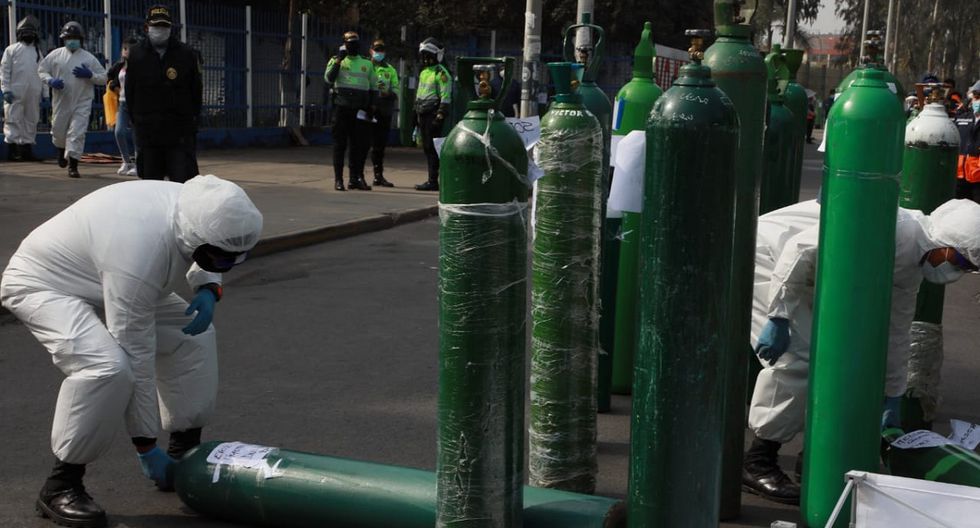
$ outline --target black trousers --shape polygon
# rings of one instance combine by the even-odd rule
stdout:
[[[383,175],[384,155],[388,140],[392,118],[392,114],[378,114],[376,117],[378,122],[372,125],[371,152],[371,157],[376,179],[379,175]]]
[[[183,183],[199,174],[199,170],[196,155],[196,135],[189,135],[179,138],[177,145],[163,147],[139,145],[137,151],[137,166],[138,176],[142,179],[161,180],[167,177],[174,182]]]
[[[345,155],[348,155],[349,181],[363,179],[363,170],[370,142],[371,130],[371,122],[357,119],[357,108],[335,106],[334,111],[334,120],[332,131],[334,144],[333,157],[333,162],[335,177],[338,181],[343,179],[343,170]]]
[[[433,141],[435,134],[439,134],[442,130],[433,130],[436,112],[428,113],[418,114],[418,125],[419,131],[422,141],[423,150],[427,159],[428,171],[428,181],[434,183],[438,183],[439,171],[439,158]]]
[[[956,193],[955,198],[960,199],[968,199],[980,203],[980,182],[976,183],[967,182],[965,179],[958,178],[956,185]]]

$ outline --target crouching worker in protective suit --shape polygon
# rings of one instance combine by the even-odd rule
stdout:
[[[171,464],[200,441],[201,429],[212,415],[217,389],[216,335],[210,321],[221,294],[221,274],[242,261],[261,235],[262,216],[242,189],[233,183],[209,175],[194,178],[185,184],[160,181],[135,181],[111,185],[87,195],[33,231],[21,244],[4,271],[0,288],[1,304],[21,320],[50,353],[55,364],[66,375],[57,400],[52,429],[52,448],[56,459],[53,471],[44,484],[36,504],[38,512],[60,524],[81,527],[106,525],[105,511],[85,492],[82,481],[86,466],[108,450],[123,418],[144,474],[162,489],[171,489]],[[190,304],[174,293],[184,274],[195,296]],[[155,442],[161,430],[170,431],[169,449],[165,452]],[[104,323],[97,312],[104,309]]]
[[[780,503],[799,504],[800,488],[778,466],[778,450],[804,429],[807,404],[812,315],[819,232],[820,205],[813,200],[773,211],[760,217],[758,225],[751,338],[764,369],[759,373],[752,398],[748,421],[755,438],[744,459],[743,486],[745,490]],[[939,284],[954,282],[966,272],[976,272],[980,257],[980,205],[968,200],[952,200],[940,206],[929,217],[916,210],[898,209],[895,259],[882,427],[899,425],[899,405],[907,384],[907,364],[910,352],[910,328],[914,315],[918,290],[923,279]],[[797,474],[803,469],[798,460]]]

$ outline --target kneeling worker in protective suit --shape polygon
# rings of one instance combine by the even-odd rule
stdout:
[[[38,64],[38,72],[42,81],[51,87],[52,107],[51,129],[52,141],[58,151],[58,163],[60,167],[69,167],[68,177],[79,178],[78,163],[84,151],[86,131],[88,127],[95,85],[104,86],[107,81],[106,69],[92,54],[81,48],[84,35],[82,26],[78,22],[70,21],[63,26],[59,36],[65,45],[52,51]]]
[[[774,211],[760,217],[758,226],[751,339],[763,368],[758,376],[747,420],[755,438],[744,459],[743,486],[746,490],[777,502],[799,504],[800,488],[778,466],[778,449],[805,428],[815,274],[818,250],[820,206],[816,201],[808,201]],[[883,425],[898,425],[901,396],[905,393],[910,343],[909,333],[914,314],[918,289],[923,279],[940,284],[954,282],[966,272],[976,272],[980,257],[980,205],[967,200],[952,200],[937,208],[929,217],[916,210],[898,209],[896,245],[884,402]]]
[[[105,511],[85,492],[82,481],[86,466],[108,450],[123,418],[144,474],[162,489],[171,489],[171,464],[200,441],[201,430],[213,411],[217,388],[216,333],[210,324],[215,306],[221,296],[221,274],[242,261],[261,235],[262,216],[242,189],[233,183],[209,175],[196,177],[185,184],[161,181],[134,181],[107,186],[86,196],[34,230],[22,243],[11,259],[0,282],[0,303],[22,321],[48,351],[56,365],[66,376],[58,396],[52,428],[52,448],[57,461],[42,489],[35,508],[59,524],[81,527],[106,525]],[[195,296],[190,305],[173,292],[185,274]],[[161,429],[171,432],[167,453],[155,444]],[[104,324],[97,313],[104,309]]]

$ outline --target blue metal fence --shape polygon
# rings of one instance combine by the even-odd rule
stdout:
[[[323,76],[326,63],[339,47],[343,30],[360,30],[362,39],[368,42],[376,36],[362,29],[343,26],[331,19],[311,15],[306,18],[307,65],[305,78],[301,75],[303,15],[292,13],[292,21],[284,8],[263,4],[250,8],[241,0],[164,0],[171,8],[177,33],[186,33],[186,42],[200,53],[204,84],[202,126],[212,128],[296,126],[300,121],[301,85],[305,84],[305,125],[326,126],[330,121],[330,106]],[[104,0],[17,0],[15,20],[33,14],[41,23],[40,47],[43,53],[60,47],[59,30],[69,20],[79,21],[85,29],[84,47],[108,66],[118,59],[122,42],[130,36],[143,37],[145,11],[162,0],[112,0],[107,13]],[[630,77],[632,44],[609,47],[599,84],[611,97]],[[489,54],[490,34],[483,31],[446,41],[446,60],[451,69],[458,56],[481,56]],[[397,66],[399,58],[407,61],[407,77],[412,77],[416,43],[428,36],[410,28],[404,44],[399,43],[400,35],[380,35],[389,43],[389,59]],[[103,87],[98,87],[90,124],[90,130],[105,129],[105,122],[102,104]],[[8,23],[10,0],[0,0],[0,47],[9,44]],[[497,54],[521,57],[520,41],[500,41],[496,50]],[[50,98],[46,87],[39,129],[47,130],[50,117]],[[555,49],[542,54],[543,61],[558,60]],[[287,40],[291,40],[292,46],[288,61],[283,61]],[[676,66],[657,73],[664,81]],[[251,49],[251,64],[247,59]],[[182,21],[187,25],[181,32]]]

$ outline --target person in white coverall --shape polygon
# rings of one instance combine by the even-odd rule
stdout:
[[[184,184],[160,181],[135,181],[109,185],[84,197],[27,235],[10,261],[0,283],[0,302],[24,324],[49,352],[55,365],[67,376],[62,384],[55,409],[51,440],[56,463],[35,504],[40,513],[60,524],[75,526],[104,526],[106,513],[85,491],[81,481],[86,466],[108,450],[122,420],[137,450],[144,474],[162,489],[170,489],[172,461],[200,442],[201,429],[213,411],[217,388],[216,336],[211,323],[214,306],[221,296],[221,274],[242,261],[261,235],[262,216],[242,189],[234,184],[210,175],[197,177]],[[184,274],[195,296],[190,305],[174,293]],[[160,430],[171,431],[168,453],[155,446]]]
[[[52,106],[51,133],[53,142],[58,152],[59,167],[69,167],[68,175],[73,178],[79,178],[78,162],[84,151],[86,133],[89,123],[95,86],[105,86],[107,79],[105,67],[90,53],[81,48],[83,40],[83,28],[78,22],[70,21],[63,26],[59,36],[65,45],[52,51],[39,63],[38,70],[41,80],[51,88]]]
[[[4,140],[8,148],[8,161],[37,161],[32,152],[32,147],[35,142],[42,90],[42,83],[38,73],[38,64],[41,59],[40,52],[37,47],[39,22],[32,16],[27,16],[18,23],[16,30],[17,41],[6,48],[0,61],[0,90],[3,94],[5,118],[3,128]]]
[[[743,484],[746,490],[778,502],[798,504],[801,489],[779,468],[778,449],[804,429],[807,403],[813,301],[818,251],[820,205],[815,201],[806,201],[762,215],[758,223],[751,337],[763,369],[758,375],[750,406],[748,422],[755,438],[745,457],[743,469]],[[897,425],[900,399],[906,390],[907,366],[910,350],[909,333],[915,310],[917,293],[922,280],[943,284],[955,281],[966,272],[975,272],[980,261],[980,205],[967,200],[952,200],[939,207],[929,217],[916,210],[898,209],[896,245],[884,403],[883,424]]]

